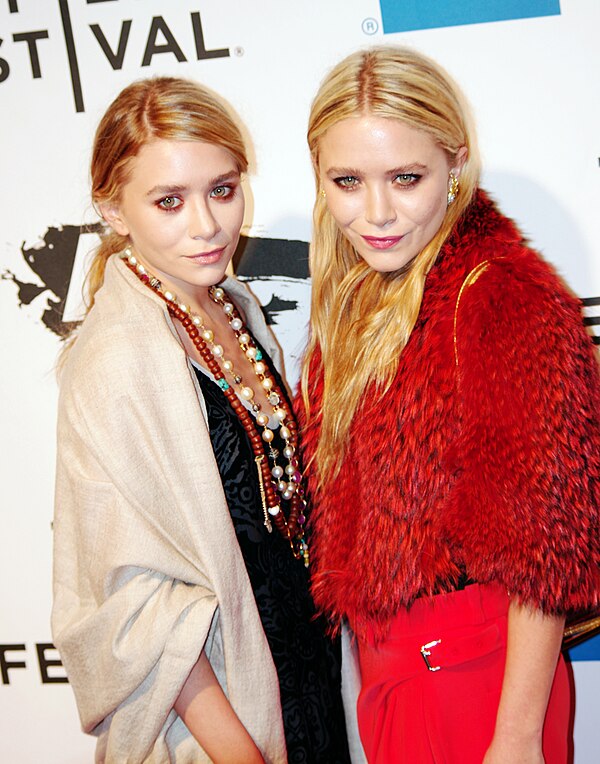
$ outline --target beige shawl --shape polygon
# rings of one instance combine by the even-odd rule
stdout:
[[[138,280],[115,255],[107,264],[105,283],[63,368],[59,408],[55,522],[53,635],[74,690],[84,730],[98,736],[96,761],[114,763],[195,764],[209,760],[172,708],[183,684],[203,647],[233,707],[268,762],[285,763],[286,756],[277,677],[223,493],[205,419],[200,391],[162,300]],[[279,366],[281,357],[258,306],[244,286],[229,278],[224,285],[246,316],[252,331]]]

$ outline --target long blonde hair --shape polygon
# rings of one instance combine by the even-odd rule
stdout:
[[[248,162],[246,149],[240,130],[226,108],[211,91],[195,82],[179,78],[157,77],[134,82],[123,90],[110,105],[100,122],[96,131],[91,160],[91,183],[92,199],[97,209],[102,204],[118,202],[123,186],[127,182],[131,161],[148,142],[158,139],[182,141],[199,141],[219,146],[227,150],[234,158],[240,173],[247,172]],[[107,229],[96,251],[87,276],[88,310],[92,307],[95,294],[103,283],[106,262],[113,253],[121,251],[128,243],[127,238]]]
[[[308,418],[319,415],[321,422],[315,460],[320,483],[335,476],[340,469],[352,420],[367,386],[374,382],[382,396],[395,378],[400,355],[408,340],[417,319],[421,304],[426,276],[436,259],[442,245],[471,200],[479,180],[479,157],[468,108],[460,91],[445,71],[430,59],[410,49],[400,47],[382,46],[353,53],[336,66],[324,79],[312,105],[307,136],[314,167],[317,192],[313,215],[313,234],[309,257],[312,280],[311,329],[302,371],[302,392]],[[393,273],[379,273],[370,269],[338,228],[319,189],[319,144],[327,130],[341,120],[366,115],[394,119],[428,134],[446,152],[450,165],[464,145],[468,153],[460,175],[460,191],[454,203],[448,206],[442,225],[432,240],[407,267]],[[310,412],[311,385],[315,384],[320,370],[315,362],[318,351],[324,378],[322,405],[319,412]]]

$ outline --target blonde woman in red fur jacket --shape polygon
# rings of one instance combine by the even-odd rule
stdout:
[[[313,104],[308,134],[317,183],[311,263],[313,289],[310,339],[305,359],[300,406],[304,424],[305,463],[309,463],[313,518],[313,597],[336,628],[346,618],[357,639],[362,682],[357,711],[362,741],[370,763],[520,764],[565,763],[569,756],[570,691],[565,665],[560,653],[565,617],[600,604],[599,486],[600,458],[598,363],[576,299],[478,185],[479,158],[461,94],[437,64],[407,49],[382,47],[349,55],[325,78]]]

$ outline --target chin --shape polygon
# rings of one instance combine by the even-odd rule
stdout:
[[[405,270],[415,258],[395,258],[391,259],[387,262],[383,261],[384,256],[376,261],[371,257],[367,258],[362,255],[360,256],[366,264],[373,270],[379,273],[392,273]]]

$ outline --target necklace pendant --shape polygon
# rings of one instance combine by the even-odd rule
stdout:
[[[261,465],[264,460],[264,453],[255,457],[255,463],[256,463],[260,495],[264,519],[264,525],[269,533],[272,533],[273,529],[268,510],[269,509],[264,485],[264,481],[262,473]]]

